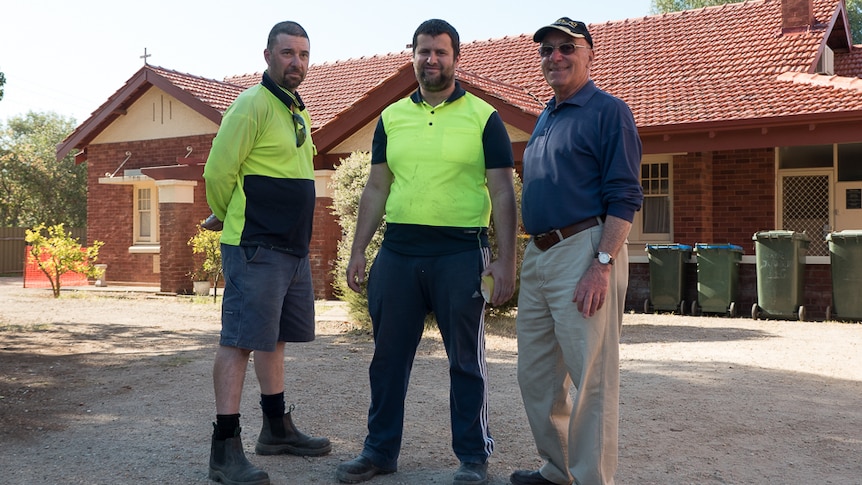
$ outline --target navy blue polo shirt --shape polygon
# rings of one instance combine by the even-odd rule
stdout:
[[[623,101],[601,90],[591,80],[571,97],[559,104],[553,98],[539,117],[524,153],[524,180],[522,198],[522,217],[525,230],[528,234],[535,235],[558,229],[595,216],[611,215],[631,222],[644,199],[639,176],[642,148],[632,113]]]

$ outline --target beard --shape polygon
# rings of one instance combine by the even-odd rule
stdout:
[[[304,80],[305,75],[300,69],[289,69],[280,73],[280,76],[273,76],[272,70],[270,70],[270,75],[277,84],[288,91],[294,92]]]
[[[419,83],[425,90],[433,92],[445,90],[454,83],[454,69],[442,69],[438,72],[434,74],[428,74],[424,68],[419,72]]]

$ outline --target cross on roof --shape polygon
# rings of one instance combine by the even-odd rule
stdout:
[[[144,65],[148,65],[147,58],[152,56],[152,54],[147,54],[147,50],[148,49],[144,48],[144,53],[140,58],[144,59]]]

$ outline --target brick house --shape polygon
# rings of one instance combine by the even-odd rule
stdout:
[[[809,318],[822,318],[831,300],[831,276],[825,232],[862,228],[862,46],[852,44],[843,0],[750,0],[742,3],[589,25],[596,47],[592,76],[598,86],[627,101],[633,110],[644,147],[642,176],[648,202],[637,216],[630,240],[631,279],[627,307],[640,310],[649,294],[649,266],[644,248],[647,243],[730,243],[744,247],[737,309],[757,301],[752,234],[766,229],[805,230],[812,242],[806,259],[804,304]],[[260,72],[213,81],[147,64],[58,146],[58,158],[77,148],[77,160],[89,163],[88,240],[106,240],[99,259],[108,264],[107,281],[157,284],[166,292],[189,292],[192,283],[184,275],[191,268],[192,254],[185,242],[195,232],[195,224],[208,214],[201,171],[224,110],[243,89],[260,81]],[[354,151],[368,151],[377,117],[383,108],[416,88],[408,51],[313,65],[300,90],[312,116],[318,195],[312,256],[319,298],[332,298],[331,270],[340,230],[331,213],[327,179],[339,160]],[[524,26],[529,33],[463,44],[457,76],[465,88],[496,106],[508,128],[519,168],[524,148],[543,103],[553,95],[541,75],[532,31],[539,26]],[[695,264],[686,264],[686,301],[697,299]]]

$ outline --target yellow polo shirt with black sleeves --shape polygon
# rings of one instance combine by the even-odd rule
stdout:
[[[500,116],[490,104],[467,92],[457,83],[451,98],[434,107],[423,101],[418,91],[388,106],[382,113],[375,132],[372,150],[372,164],[386,163],[394,176],[385,208],[386,230],[383,245],[399,253],[411,255],[440,255],[488,246],[487,229],[490,222],[491,201],[486,182],[486,169],[514,167],[511,144]]]
[[[311,236],[315,198],[313,158],[315,151],[310,134],[311,121],[298,95],[288,94],[297,102],[290,108],[265,87],[259,83],[241,93],[225,113],[204,169],[207,200],[214,214],[225,223],[220,242],[231,245],[262,246],[303,257],[307,255]],[[294,111],[304,119],[307,133],[305,142],[297,148],[297,127],[293,118]]]

